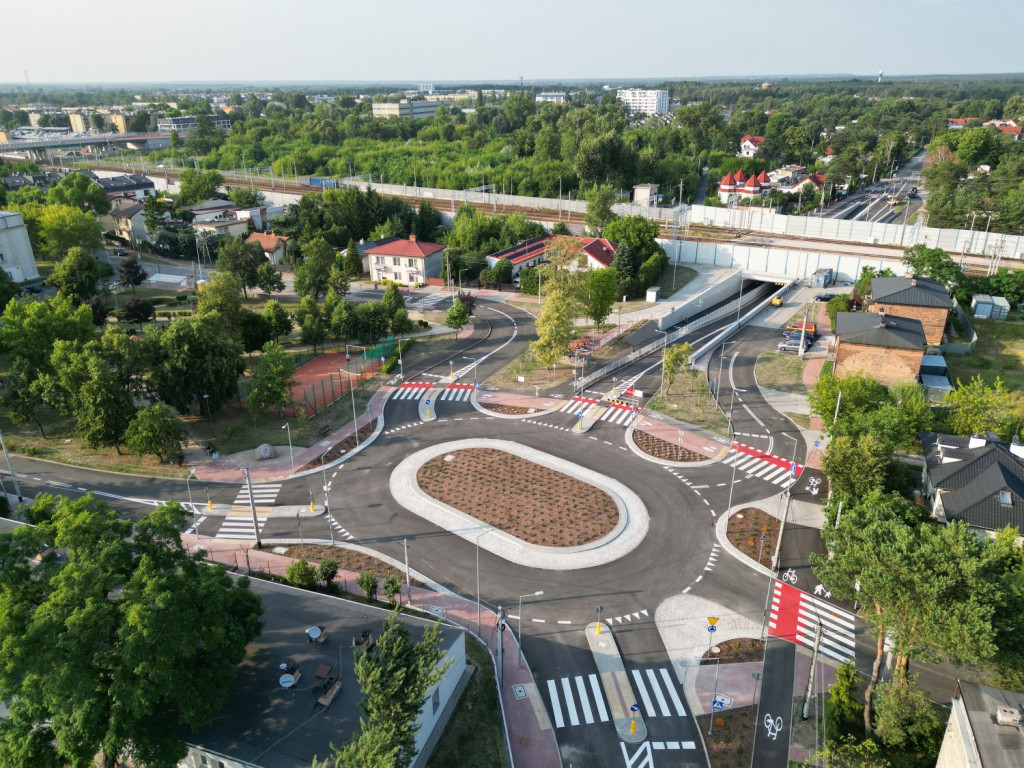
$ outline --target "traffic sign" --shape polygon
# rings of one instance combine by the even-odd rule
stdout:
[[[712,703],[712,708],[715,710],[720,710],[724,709],[724,702],[716,698]]]
[[[709,625],[713,626],[718,623],[719,618],[710,616],[706,618],[709,624]]]
[[[431,404],[431,403],[430,399],[426,399],[425,404],[426,406],[430,406]]]
[[[638,704],[637,703],[633,703],[630,708],[631,712],[638,712],[640,708]]]
[[[712,625],[707,627],[707,631],[710,633],[714,633],[715,632],[717,628]]]
[[[821,444],[820,440],[815,440],[814,442],[814,446],[815,448],[819,448]]]
[[[796,463],[791,461],[790,464],[790,474],[794,475],[795,477],[796,473]]]
[[[581,410],[576,413],[577,418],[578,418],[582,419],[583,415],[584,412]]]

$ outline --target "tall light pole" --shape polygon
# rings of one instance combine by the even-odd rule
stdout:
[[[290,423],[286,422],[286,424],[282,428],[287,430],[289,450],[289,454],[291,461],[291,466],[293,475],[295,471],[295,464],[291,438],[290,431]]]
[[[522,601],[524,597],[543,596],[545,591],[539,589],[538,591],[524,595],[519,596],[518,626],[519,654],[518,664],[517,666],[521,668],[523,656],[522,613]]]
[[[795,459],[799,438],[784,432],[780,435],[794,441],[793,456],[790,466],[789,472],[793,480],[786,488],[786,503],[780,523],[780,528],[775,555],[773,559],[773,568],[777,571],[779,567],[779,559],[781,552],[781,545],[784,525],[787,515],[792,493],[791,489],[795,481]]]
[[[668,345],[667,340],[668,331],[666,330],[654,329],[664,334],[665,343],[663,347],[661,385],[660,390],[661,397],[664,397],[666,360],[667,350]]]
[[[13,469],[8,451],[3,436],[2,431],[0,431],[0,448],[2,448],[6,461],[14,486],[16,494],[18,498],[18,502],[22,503],[24,500],[16,475]]]
[[[194,473],[194,469],[190,469],[190,471],[186,479],[187,493],[189,501],[190,508],[193,515],[195,514],[195,508],[193,502],[190,486],[190,480]]]
[[[482,531],[477,535],[475,540],[476,550],[476,563],[477,609],[477,634],[479,637],[481,630],[481,603],[480,580],[480,564],[479,557],[480,549],[479,544],[480,538],[488,531]]]
[[[464,268],[459,270],[458,275],[458,279],[459,289],[460,293],[462,289],[462,274],[466,271],[468,271],[468,268]]]
[[[349,385],[353,415],[353,424],[355,437],[356,447],[359,447],[359,440],[356,404],[355,405],[354,391],[355,387],[352,385],[351,378],[354,375],[342,369],[339,369],[340,372],[345,373],[350,377],[349,381]]]
[[[207,408],[208,413],[208,417],[211,425],[213,424],[212,415],[212,410],[210,406],[209,399],[209,393],[204,393],[203,397]]]

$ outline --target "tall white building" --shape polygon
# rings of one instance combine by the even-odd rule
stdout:
[[[667,90],[629,89],[619,89],[616,96],[627,108],[630,113],[641,113],[650,115],[659,114],[667,114],[669,105],[669,94]]]
[[[27,228],[20,213],[0,211],[0,266],[6,271],[13,281],[19,283],[38,278],[39,274],[30,242]]]

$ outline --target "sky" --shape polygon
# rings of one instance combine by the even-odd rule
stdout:
[[[1019,36],[1024,24],[1024,1],[1011,0],[618,0],[177,0],[171,2],[44,0],[37,2],[4,2],[0,15],[5,32],[0,43],[0,83],[24,83],[26,70],[32,84],[60,82],[242,82],[403,81],[412,82],[549,80],[658,79],[817,74],[894,75],[1024,72]]]

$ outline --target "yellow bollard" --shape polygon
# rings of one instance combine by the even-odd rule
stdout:
[[[211,512],[212,510],[212,500],[208,500],[208,508]]]
[[[312,514],[313,513],[315,513],[315,507],[314,502],[310,502],[310,506]]]
[[[636,731],[635,726],[635,719],[631,719],[631,726],[630,733],[634,735]]]
[[[596,634],[601,634],[601,627],[600,620],[597,624]]]

